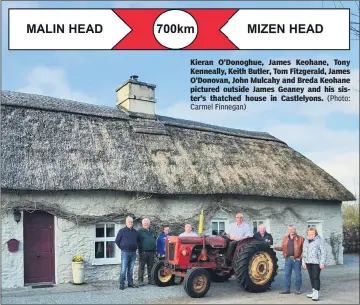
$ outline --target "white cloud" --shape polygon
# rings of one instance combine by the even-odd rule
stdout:
[[[98,103],[97,99],[86,94],[82,92],[74,90],[68,82],[66,72],[62,69],[56,67],[52,68],[44,66],[38,66],[29,72],[26,78],[26,85],[23,87],[18,89],[17,91],[21,92],[45,95],[88,103],[96,104]]]

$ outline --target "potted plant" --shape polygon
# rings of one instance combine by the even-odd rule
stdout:
[[[72,259],[72,264],[73,282],[75,284],[83,284],[84,282],[84,261],[81,255],[75,255]]]

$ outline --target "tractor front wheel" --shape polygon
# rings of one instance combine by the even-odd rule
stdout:
[[[188,271],[186,275],[183,283],[184,289],[189,296],[193,298],[201,298],[205,296],[210,288],[211,284],[211,280],[209,272],[205,269],[201,268],[193,268]]]
[[[242,248],[235,259],[235,276],[243,289],[250,292],[264,292],[270,287],[277,273],[277,269],[278,269],[276,253],[265,243],[254,242],[246,245]]]
[[[164,262],[163,261],[159,261],[154,264],[154,265],[151,271],[151,277],[156,286],[163,287],[168,286],[174,284],[175,278],[175,276],[165,270]]]

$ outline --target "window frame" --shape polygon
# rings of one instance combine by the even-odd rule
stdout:
[[[266,231],[269,233],[271,233],[270,226],[270,220],[268,219],[255,219],[251,221],[252,225],[252,233],[254,234],[259,231],[258,230],[259,222],[263,222],[261,223],[264,224],[266,228]],[[256,232],[254,226],[254,222],[256,222]]]
[[[307,223],[306,229],[308,229],[310,225],[315,225],[315,227],[319,235],[323,238],[324,238],[323,233],[323,225],[324,221],[322,220],[318,220],[314,219],[316,220],[308,220]]]
[[[106,265],[119,264],[121,263],[120,259],[121,257],[120,252],[121,254],[121,250],[117,248],[116,243],[114,248],[115,250],[115,257],[111,258],[96,258],[95,255],[95,243],[98,242],[104,242],[104,246],[105,246],[107,241],[115,241],[117,233],[121,226],[114,222],[99,222],[94,225],[93,229],[93,233],[92,252],[93,250],[91,264],[94,265]],[[96,237],[96,229],[97,225],[104,225],[105,234],[103,235],[106,235],[106,225],[114,225],[114,237]],[[106,250],[105,252],[104,250],[105,254],[106,256]]]
[[[211,219],[211,225],[209,229],[210,236],[211,235],[213,235],[212,232],[213,231],[212,228],[213,223],[217,223],[218,225],[218,229],[219,227],[219,223],[222,222],[223,222],[225,226],[224,229],[224,233],[228,232],[229,226],[229,219],[227,218],[216,217],[216,218]],[[215,234],[214,236],[216,236]],[[217,236],[219,236],[218,234]]]

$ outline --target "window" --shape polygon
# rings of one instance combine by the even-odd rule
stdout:
[[[270,229],[270,223],[269,219],[264,219],[266,220],[254,220],[253,223],[253,233],[254,235],[257,231],[258,232],[259,225],[264,224],[266,228],[266,230],[269,234],[271,232]]]
[[[255,220],[257,221],[253,221],[253,234],[254,234],[259,231],[258,230],[259,225],[263,224],[266,222],[263,220]]]
[[[308,221],[307,224],[307,228],[313,227],[316,228],[317,231],[320,236],[323,237],[322,226],[323,221],[317,220],[311,220],[313,221]]]
[[[104,264],[109,263],[117,263],[117,251],[115,243],[116,234],[115,225],[114,223],[105,223],[101,224],[96,224],[95,229],[94,255],[96,263],[100,263]]]
[[[219,235],[227,232],[229,228],[229,220],[227,216],[228,215],[218,215],[211,219],[211,222],[209,226],[206,226],[206,233],[210,235]]]
[[[212,235],[220,235],[224,233],[225,231],[225,221],[212,221]]]

